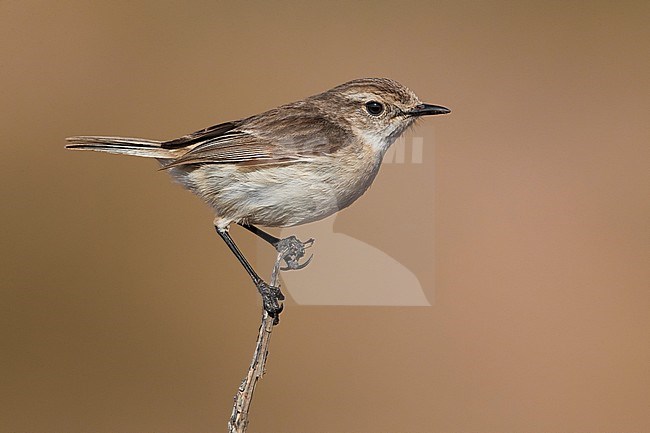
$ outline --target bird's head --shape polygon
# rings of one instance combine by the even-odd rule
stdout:
[[[327,112],[342,124],[346,124],[354,133],[368,143],[377,151],[383,152],[410,126],[421,116],[451,113],[449,109],[441,106],[423,103],[410,89],[393,80],[382,78],[364,78],[355,80],[342,84],[314,97],[321,105],[322,109],[324,104]]]

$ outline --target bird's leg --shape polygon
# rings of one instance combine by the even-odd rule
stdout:
[[[221,228],[215,225],[215,228],[217,232],[240,262],[252,279],[262,297],[263,305],[264,309],[273,317],[277,320],[284,306],[279,302],[285,299],[279,288],[270,285],[263,281],[248,262],[237,246],[228,232],[228,228]]]
[[[314,244],[314,239],[310,239],[304,242],[301,241],[293,235],[283,239],[278,238],[260,229],[254,225],[239,223],[239,225],[253,233],[273,246],[282,256],[287,266],[280,269],[283,270],[296,270],[301,269],[307,266],[313,258],[313,253],[305,262],[300,265],[299,261],[305,254],[305,249],[310,247]]]
[[[237,223],[242,227],[253,233],[268,243],[275,247],[275,246],[281,239],[274,236],[264,231],[253,225],[242,223]]]

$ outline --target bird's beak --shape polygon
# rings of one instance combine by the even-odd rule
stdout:
[[[416,106],[411,110],[405,113],[412,116],[438,115],[441,114],[447,114],[451,112],[451,110],[445,107],[441,106],[423,103]]]

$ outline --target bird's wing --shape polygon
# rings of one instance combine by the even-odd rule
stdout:
[[[162,144],[162,147],[178,148],[196,145],[163,168],[169,168],[183,165],[202,164],[234,164],[253,165],[287,163],[308,159],[316,155],[330,154],[346,144],[346,140],[350,136],[344,128],[321,116],[313,115],[305,115],[302,110],[293,113],[282,112],[280,116],[272,111],[249,119],[217,125]]]
[[[191,145],[216,139],[226,134],[230,131],[238,127],[242,122],[240,121],[232,121],[215,125],[192,133],[179,138],[167,141],[161,144],[161,148],[172,149],[178,149],[190,146]]]

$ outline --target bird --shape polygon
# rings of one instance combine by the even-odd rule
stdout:
[[[282,310],[283,296],[279,288],[269,285],[259,276],[236,245],[229,233],[230,224],[237,224],[252,232],[284,253],[286,269],[299,269],[307,265],[312,258],[303,263],[299,262],[313,241],[301,242],[294,237],[280,239],[257,227],[290,227],[323,219],[351,205],[369,188],[378,173],[384,155],[394,141],[423,116],[447,114],[452,111],[444,106],[423,103],[411,90],[394,80],[386,78],[361,78],[344,83],[318,94],[243,119],[225,122],[167,141],[109,136],[75,136],[67,138],[67,149],[88,150],[156,159],[172,178],[207,203],[214,211],[214,227],[249,275],[262,297],[264,309],[276,319]]]

